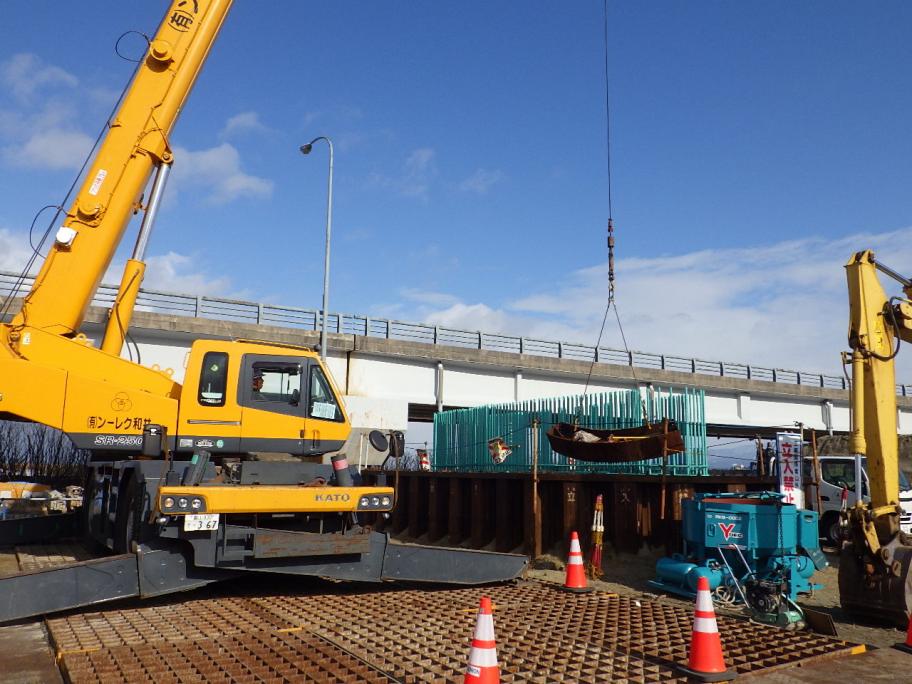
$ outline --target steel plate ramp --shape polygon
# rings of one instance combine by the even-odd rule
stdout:
[[[236,576],[233,572],[221,570],[215,571],[191,567],[182,553],[172,548],[152,548],[142,544],[136,553],[108,556],[36,569],[0,577],[0,623],[53,613],[131,597],[152,597],[170,593],[195,589],[210,583]]]
[[[526,570],[529,558],[523,555],[441,547],[415,545],[389,540],[384,555],[382,579],[391,580],[475,585],[506,581],[519,578]]]

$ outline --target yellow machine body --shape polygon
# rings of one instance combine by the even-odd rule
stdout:
[[[206,340],[194,342],[188,355],[183,385],[174,380],[170,369],[146,368],[120,356],[146,266],[138,254],[128,260],[103,338],[97,347],[80,332],[88,307],[134,213],[150,211],[143,201],[152,172],[173,162],[169,136],[232,4],[231,0],[174,0],[147,50],[69,209],[30,291],[23,298],[21,309],[9,323],[0,324],[0,417],[37,422],[66,432],[78,447],[91,450],[97,462],[139,457],[146,425],[160,425],[167,435],[160,458],[186,459],[202,450],[210,452],[216,465],[225,459],[256,459],[265,453],[309,459],[340,449],[350,433],[350,423],[336,386],[316,354],[310,349],[252,342]],[[285,494],[275,489],[269,496],[251,496],[246,490],[225,488],[213,496],[222,510],[256,511],[315,511],[313,495],[294,482]],[[318,510],[352,511],[347,502],[325,500]],[[272,386],[254,396],[253,379],[258,373]]]
[[[912,546],[900,531],[899,466],[896,389],[894,359],[899,352],[901,341],[912,341],[912,282],[878,263],[871,250],[854,254],[846,266],[849,301],[849,324],[848,339],[851,352],[846,355],[846,363],[851,365],[850,413],[852,422],[850,451],[866,458],[871,502],[859,501],[842,515],[846,533],[839,564],[840,603],[847,613],[870,620],[884,621],[905,627],[912,612]],[[904,297],[887,297],[877,274],[879,270],[902,283]]]

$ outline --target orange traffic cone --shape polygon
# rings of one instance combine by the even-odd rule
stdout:
[[[904,652],[912,654],[912,613],[910,613],[907,629],[906,639],[904,643],[898,643],[894,645],[894,648]]]
[[[480,601],[480,606],[478,614],[469,657],[469,662],[464,679],[464,684],[499,684],[500,680],[496,649],[491,601],[489,597],[483,596]]]
[[[738,675],[734,669],[727,669],[724,659],[708,581],[705,576],[700,576],[698,582],[691,645],[688,666],[679,668],[691,677],[706,682],[730,681]]]
[[[567,591],[578,593],[588,592],[593,589],[587,586],[587,582],[583,562],[580,544],[577,532],[573,531],[571,534],[571,542],[569,555],[566,567],[566,574],[565,583],[562,588]]]

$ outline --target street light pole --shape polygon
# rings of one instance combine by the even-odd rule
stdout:
[[[327,330],[328,308],[330,263],[330,254],[332,219],[333,171],[333,163],[334,159],[332,142],[327,136],[320,136],[300,147],[300,151],[307,156],[312,150],[313,144],[321,140],[325,141],[329,148],[328,186],[327,197],[324,273],[322,310],[322,325],[320,343],[320,355],[322,360],[326,361],[327,347]]]

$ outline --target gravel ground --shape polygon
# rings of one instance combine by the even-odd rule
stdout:
[[[837,574],[838,556],[834,550],[824,549],[831,566],[815,575],[815,581],[824,585],[824,589],[817,591],[812,597],[802,597],[798,604],[829,613],[833,617],[839,637],[849,641],[885,648],[905,640],[905,633],[897,628],[855,623],[844,615],[839,605]],[[655,576],[655,562],[664,554],[645,551],[635,555],[609,555],[607,549],[603,558],[603,579],[591,581],[595,588],[628,596],[644,597],[684,605],[692,606],[693,602],[674,595],[659,593],[646,583]],[[536,563],[529,575],[534,578],[561,583],[564,581],[564,561],[551,556],[543,556]],[[741,612],[720,609],[718,613],[733,616],[741,616]]]

